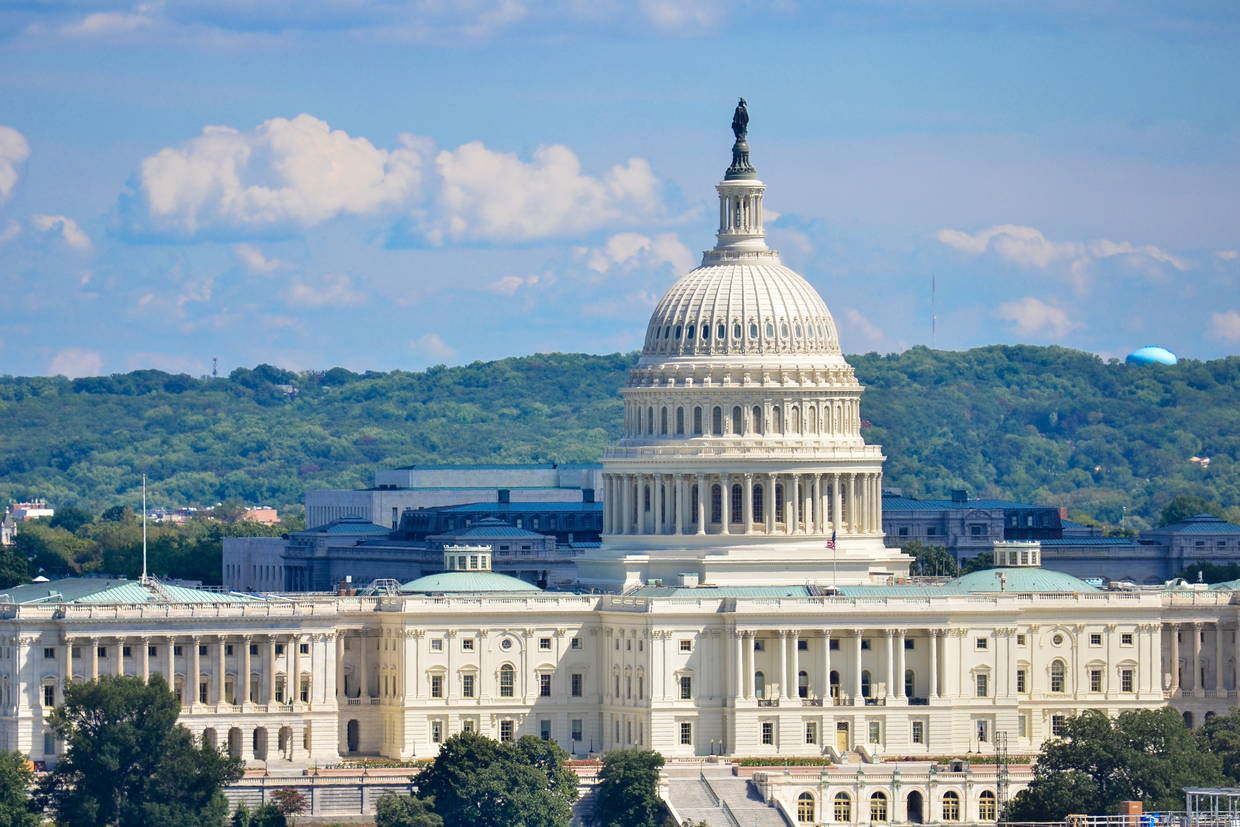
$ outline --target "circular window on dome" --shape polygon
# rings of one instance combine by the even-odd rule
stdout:
[[[1059,646],[1063,644],[1064,638],[1062,634],[1056,633],[1052,638],[1052,642],[1054,646]]]
[[[780,332],[781,338],[788,338],[789,332],[788,325],[785,323],[781,323]]]
[[[758,338],[758,324],[751,322],[749,326],[749,337],[754,339]]]
[[[695,324],[688,324],[686,331],[686,340],[693,340],[695,333]]]
[[[681,339],[683,330],[681,325],[677,325],[674,330],[674,338],[677,342]]]
[[[726,326],[722,323],[718,323],[716,331],[716,338],[719,340],[724,340],[726,337]]]
[[[766,324],[766,329],[765,333],[767,338],[774,338],[775,333],[775,329],[773,323],[768,321]]]
[[[733,338],[739,340],[742,336],[742,325],[738,322],[733,324]]]
[[[701,325],[701,338],[704,340],[709,340],[710,336],[710,330],[709,323],[705,323]]]

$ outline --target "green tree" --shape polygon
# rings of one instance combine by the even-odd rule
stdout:
[[[436,759],[417,779],[418,795],[433,798],[435,811],[449,827],[460,825],[485,824],[489,827],[563,827],[571,822],[571,808],[557,778],[565,756],[561,749],[550,768],[529,764],[527,750],[518,743],[500,743],[473,733],[461,733],[445,741]]]
[[[964,574],[994,568],[994,556],[993,551],[984,551],[966,560],[961,568],[961,573]]]
[[[250,815],[245,827],[286,827],[289,823],[288,818],[276,802],[268,802],[255,809]]]
[[[75,532],[80,528],[94,520],[94,515],[83,507],[74,505],[56,507],[54,516],[47,522],[51,527],[62,528],[70,532]]]
[[[299,791],[290,787],[274,790],[271,795],[272,803],[284,817],[294,816],[303,812],[310,805],[307,797]]]
[[[944,546],[929,545],[914,540],[901,545],[901,550],[915,559],[910,568],[910,573],[915,576],[931,576],[954,577],[960,573],[959,567],[953,555]]]
[[[1231,713],[1225,716],[1216,716],[1208,720],[1196,733],[1203,751],[1218,756],[1222,762],[1222,769],[1232,785],[1240,784],[1240,709],[1233,709]]]
[[[1173,810],[1183,807],[1182,788],[1189,786],[1212,786],[1223,782],[1222,763],[1218,756],[1201,750],[1197,739],[1173,709],[1127,711],[1112,719],[1099,710],[1088,710],[1066,721],[1064,735],[1044,743],[1034,768],[1034,778],[1028,787],[1015,796],[1008,808],[1007,819],[1017,821],[1056,821],[1071,813],[1098,814],[1113,813],[1121,801],[1140,800],[1151,810]]]
[[[375,827],[443,827],[445,821],[434,812],[433,801],[409,795],[388,794],[378,800],[376,807]]]
[[[1220,517],[1224,516],[1223,510],[1218,504],[1198,495],[1179,495],[1172,498],[1162,510],[1159,521],[1159,526],[1166,526],[1181,522],[1187,518],[1203,514],[1209,514]]]
[[[1191,565],[1182,570],[1176,576],[1190,582],[1204,582],[1210,584],[1220,583],[1240,579],[1240,564],[1228,563],[1207,563],[1199,562]]]
[[[53,710],[51,725],[66,741],[66,753],[40,786],[39,797],[61,822],[74,825],[205,827],[224,824],[229,810],[221,788],[242,775],[242,762],[206,745],[196,746],[189,730],[175,723],[181,707],[161,676],[153,676],[149,684],[136,677],[105,676],[96,681],[69,683],[64,705]]]
[[[29,566],[26,559],[20,554],[13,550],[6,548],[0,548],[0,589],[7,589],[30,580]]]
[[[29,761],[24,754],[14,751],[0,752],[0,827],[36,827],[43,821],[34,811],[30,794],[33,772]]]
[[[665,760],[661,754],[649,750],[627,749],[608,752],[603,758],[595,800],[596,818],[600,827],[660,827],[664,817],[664,805],[658,794],[658,777]]]

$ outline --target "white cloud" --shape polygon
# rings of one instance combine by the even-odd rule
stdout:
[[[107,11],[90,13],[78,19],[71,21],[60,27],[59,31],[63,34],[75,37],[95,37],[129,33],[149,27],[156,23],[157,7],[143,4],[130,11]]]
[[[717,24],[722,17],[720,3],[715,0],[641,0],[639,8],[643,16],[657,27],[666,31],[692,30],[711,27]]]
[[[943,244],[962,253],[977,256],[990,252],[1011,263],[1030,269],[1048,270],[1054,267],[1067,267],[1063,274],[1079,289],[1083,289],[1092,262],[1118,257],[1132,266],[1156,272],[1161,264],[1182,272],[1190,268],[1191,264],[1153,245],[1135,245],[1129,242],[1116,242],[1104,239],[1085,242],[1050,240],[1037,228],[1006,224],[991,227],[973,234],[953,229],[940,229],[935,236]]]
[[[1066,311],[1033,297],[1026,297],[1021,299],[1001,304],[997,310],[998,317],[1014,324],[1017,332],[1023,335],[1042,335],[1052,338],[1059,338],[1079,326],[1071,321]]]
[[[190,237],[204,233],[249,235],[312,227],[337,216],[372,214],[404,202],[421,184],[422,159],[414,138],[401,136],[401,145],[391,151],[375,147],[368,139],[352,136],[304,113],[292,119],[272,118],[247,133],[225,126],[206,126],[201,135],[179,146],[166,148],[142,161],[135,192],[125,205],[132,228],[140,232]]]
[[[610,225],[649,219],[662,211],[659,183],[646,160],[635,158],[614,166],[598,177],[583,174],[578,156],[563,145],[541,146],[528,164],[513,154],[490,150],[480,142],[470,142],[450,151],[440,151],[435,158],[441,187],[436,208],[423,216],[423,233],[431,243],[440,244],[451,241],[529,241],[592,231]]]
[[[285,262],[274,258],[269,258],[258,248],[250,244],[238,244],[233,247],[234,254],[251,273],[260,274],[268,274],[286,266]]]
[[[1216,312],[1211,314],[1209,327],[1211,336],[1219,340],[1231,343],[1240,342],[1240,311],[1231,309],[1223,312]]]
[[[75,347],[71,347],[59,351],[51,360],[48,367],[48,374],[64,376],[71,379],[82,377],[102,374],[103,364],[102,356],[99,352]]]
[[[8,199],[16,185],[18,178],[18,166],[24,162],[30,155],[29,145],[23,134],[11,127],[0,125],[0,205]]]
[[[410,349],[425,359],[436,360],[445,360],[454,357],[457,353],[456,349],[447,344],[438,333],[430,332],[408,342]]]
[[[1227,250],[1221,250],[1216,252],[1216,256],[1223,261],[1230,262],[1240,259],[1240,251],[1231,249]]]
[[[885,333],[855,308],[844,308],[842,319],[848,335],[858,336],[863,344],[868,347],[877,348],[885,341]]]
[[[22,231],[21,225],[16,221],[10,219],[0,231],[0,246],[18,237]]]
[[[92,246],[89,238],[74,220],[61,215],[36,214],[31,217],[30,222],[32,227],[39,232],[59,236],[63,242],[74,249],[82,251],[89,250]]]
[[[538,275],[522,276],[509,275],[496,280],[487,285],[486,289],[490,292],[500,295],[511,296],[524,287],[532,287],[537,285],[542,281],[542,277]]]
[[[365,299],[364,295],[354,288],[352,279],[347,274],[330,274],[324,276],[317,284],[299,280],[292,283],[284,294],[285,302],[291,306],[314,309],[328,307],[337,307],[358,305],[363,303]]]
[[[687,272],[697,264],[696,256],[672,233],[649,236],[634,232],[622,232],[610,236],[600,248],[579,248],[575,251],[578,257],[584,260],[587,268],[601,276],[615,269],[630,270],[640,268],[661,268],[668,265],[678,275]]]

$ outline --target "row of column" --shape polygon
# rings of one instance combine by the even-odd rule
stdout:
[[[658,437],[684,438],[705,436],[788,437],[827,435],[858,436],[861,425],[859,402],[855,398],[834,402],[827,400],[817,403],[752,405],[653,405],[635,400],[625,407],[625,438]],[[679,348],[679,342],[673,342],[672,347]],[[762,336],[769,343],[772,336]]]
[[[1203,634],[1209,630],[1213,639],[1213,690],[1216,695],[1224,694],[1226,672],[1223,667],[1224,658],[1223,627],[1219,622],[1188,622],[1184,623],[1165,623],[1163,628],[1169,631],[1169,688],[1172,693],[1189,692],[1196,696],[1203,696],[1206,688],[1202,673],[1202,658]],[[1232,687],[1240,694],[1240,626],[1233,631]],[[1187,637],[1188,651],[1184,665],[1189,667],[1181,676],[1181,632]]]
[[[818,640],[822,650],[821,698],[831,697],[831,674],[833,670],[832,631],[826,631],[809,638],[796,631],[782,630],[776,633],[780,648],[777,657],[777,674],[780,696],[790,700],[799,698],[800,651],[799,642],[803,639]],[[888,699],[905,699],[905,641],[908,635],[905,629],[875,630],[871,639],[885,639],[884,665],[885,669],[884,697]],[[734,633],[734,663],[733,696],[736,700],[753,700],[755,696],[755,639],[767,636],[755,631],[739,630]],[[863,631],[839,633],[841,651],[847,648],[848,674],[851,684],[851,704],[863,705],[865,701],[862,683],[862,641],[868,636]],[[929,673],[928,698],[941,698],[940,665],[945,631],[931,629],[922,633],[929,642]]]
[[[165,649],[162,664],[163,675],[169,687],[174,687],[177,670],[176,646],[182,646],[181,671],[185,678],[182,690],[182,705],[190,707],[196,704],[289,703],[300,699],[301,677],[311,677],[311,671],[303,672],[302,635],[294,634],[260,636],[245,634],[241,635],[141,636],[67,636],[62,649],[62,676],[67,679],[74,674],[72,655],[74,646],[90,665],[82,670],[83,679],[97,680],[101,673],[101,647],[111,654],[107,659],[112,672],[117,675],[126,675],[124,648],[129,645],[132,659],[141,664],[131,672],[148,681],[152,673],[152,650]],[[254,648],[260,639],[262,643],[259,656],[264,667],[262,683],[257,687],[252,684]],[[234,685],[231,697],[225,692],[229,657],[227,653],[230,644],[233,648]],[[280,669],[282,659],[285,670],[284,692],[278,692],[277,673]],[[336,693],[335,686],[324,689],[319,698],[311,696],[306,700],[322,701]],[[214,663],[208,674],[203,669],[204,649],[208,664]],[[207,683],[205,700],[200,689],[203,678]],[[284,653],[276,654],[281,644]]]
[[[609,473],[604,475],[604,531],[612,535],[796,534],[823,535],[834,533],[861,534],[881,533],[882,473],[749,473],[725,474],[641,473]],[[740,510],[734,509],[733,491],[739,489]],[[718,514],[714,505],[715,487],[719,492]],[[783,490],[782,502],[777,502],[777,485]]]

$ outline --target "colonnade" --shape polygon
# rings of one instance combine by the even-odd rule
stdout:
[[[1227,694],[1227,676],[1232,676],[1230,689],[1240,696],[1240,624],[1229,630],[1217,622],[1164,622],[1163,627],[1169,638],[1166,649],[1169,653],[1167,688],[1173,695],[1177,694],[1204,697],[1208,689],[1217,697]],[[1203,668],[1203,649],[1206,645],[1206,638],[1210,639],[1210,655],[1213,675],[1207,676]],[[1230,648],[1232,661],[1230,670],[1225,668],[1225,648]],[[1225,631],[1232,631],[1231,647],[1224,647]]]
[[[679,438],[708,436],[719,437],[733,436],[742,437],[858,436],[861,425],[859,399],[854,396],[846,398],[825,398],[754,405],[746,404],[685,404],[676,400],[658,400],[634,397],[625,407],[624,434],[626,438],[659,437]]]
[[[604,532],[613,535],[767,534],[776,535],[881,534],[881,473],[865,472],[830,473],[808,472],[770,473],[611,473],[604,474]]]

